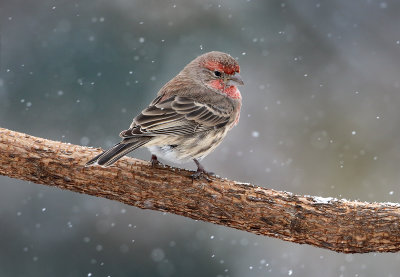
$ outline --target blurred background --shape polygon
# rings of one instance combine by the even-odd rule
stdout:
[[[213,50],[228,52],[239,61],[245,84],[241,89],[244,104],[239,125],[233,129],[220,147],[202,162],[206,168],[228,178],[295,193],[371,201],[399,202],[400,192],[400,108],[400,2],[366,0],[342,1],[231,1],[75,0],[48,0],[38,1],[2,0],[0,6],[0,126],[40,137],[83,145],[106,148],[119,141],[118,133],[129,126],[133,117],[149,103],[163,84],[177,74],[187,63],[200,54]],[[298,245],[168,214],[140,209],[115,202],[0,176],[0,276],[232,276],[399,276],[400,254],[379,254],[345,255],[305,245]],[[146,149],[130,154],[147,161],[150,156]],[[193,164],[185,164],[186,168],[194,169]]]

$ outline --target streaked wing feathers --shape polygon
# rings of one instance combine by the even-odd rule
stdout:
[[[126,139],[136,136],[151,136],[160,134],[171,135],[186,135],[204,131],[214,128],[220,128],[224,126],[229,122],[233,107],[225,108],[217,107],[212,105],[199,103],[188,97],[173,96],[163,101],[159,97],[153,101],[149,107],[142,111],[134,120],[129,130],[121,132],[120,136]]]

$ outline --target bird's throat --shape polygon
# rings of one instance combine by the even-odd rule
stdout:
[[[209,83],[211,87],[221,92],[222,93],[227,94],[230,98],[235,99],[242,99],[240,92],[236,86],[226,86],[226,84],[221,80],[214,80]]]

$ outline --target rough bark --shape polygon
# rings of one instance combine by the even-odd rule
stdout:
[[[264,235],[302,244],[307,244],[339,252],[352,253],[381,252],[395,252],[400,250],[400,205],[387,203],[367,203],[317,197],[296,195],[214,177],[211,182],[200,180],[192,181],[190,171],[168,167],[162,168],[152,168],[148,162],[130,158],[123,158],[113,166],[108,168],[83,166],[86,162],[102,150],[48,140],[0,128],[0,174],[10,177],[96,196],[103,197],[141,208],[163,211],[230,227],[260,235]]]

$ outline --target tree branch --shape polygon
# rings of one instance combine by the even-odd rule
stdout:
[[[387,203],[367,203],[308,196],[301,196],[218,178],[213,178],[212,182],[192,180],[190,171],[169,167],[152,169],[148,162],[130,158],[123,158],[114,166],[108,168],[84,166],[85,162],[100,152],[100,150],[43,139],[0,128],[0,174],[10,177],[96,196],[103,197],[141,208],[163,211],[230,227],[260,235],[264,235],[302,244],[308,244],[338,252],[353,253],[380,252],[395,252],[400,250],[400,205]]]

